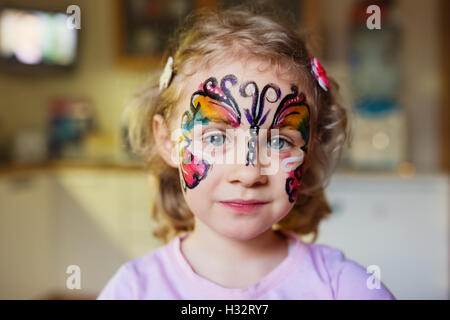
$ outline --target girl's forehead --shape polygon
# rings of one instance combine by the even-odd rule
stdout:
[[[252,90],[256,90],[260,93],[266,85],[272,85],[279,88],[281,93],[280,99],[275,103],[271,103],[265,100],[264,109],[269,110],[276,108],[280,100],[286,95],[292,92],[291,88],[295,83],[294,76],[288,72],[280,73],[266,61],[252,59],[250,60],[241,60],[215,64],[204,69],[200,64],[196,73],[186,78],[182,88],[183,92],[177,112],[179,120],[185,111],[189,110],[192,96],[196,91],[201,91],[205,82],[209,79],[213,78],[217,81],[216,84],[220,89],[221,81],[224,77],[231,75],[235,77],[237,81],[233,86],[230,82],[225,82],[226,86],[234,100],[236,101],[238,108],[242,110],[251,108],[253,100],[251,96],[243,96],[240,91],[241,87],[250,82],[254,82],[256,88],[251,84],[246,88],[249,94]],[[266,97],[277,94],[272,90],[268,90]],[[298,91],[302,91],[301,86]]]
[[[289,72],[280,73],[272,66],[267,62],[260,60],[250,59],[252,60],[242,60],[226,62],[212,65],[207,68],[202,69],[202,66],[198,66],[200,70],[192,76],[186,88],[188,92],[187,93],[198,90],[199,85],[211,77],[215,77],[219,85],[222,78],[230,74],[236,76],[238,83],[234,86],[229,88],[231,92],[233,89],[238,90],[240,85],[247,82],[252,81],[256,83],[258,87],[263,87],[267,84],[272,83],[278,85],[282,90],[285,86],[288,90],[293,83],[293,76],[288,73]]]

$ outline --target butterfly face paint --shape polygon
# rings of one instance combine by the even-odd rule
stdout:
[[[239,126],[241,121],[241,115],[238,107],[227,86],[236,84],[238,79],[233,75],[228,75],[221,79],[220,87],[218,87],[216,78],[212,77],[208,79],[203,83],[202,88],[193,94],[191,98],[190,109],[183,114],[182,119],[182,140],[180,146],[181,168],[184,184],[184,189],[189,188],[191,189],[197,186],[201,180],[205,178],[212,165],[212,161],[203,154],[196,153],[192,148],[192,130],[196,124],[206,125],[211,121],[218,123],[224,123],[235,128]]]
[[[257,144],[259,129],[265,122],[270,111],[267,111],[264,115],[264,106],[265,100],[272,103],[276,102],[280,98],[281,92],[278,86],[271,84],[265,86],[260,94],[257,86],[255,82],[251,81],[241,85],[240,92],[243,97],[247,97],[252,96],[253,99],[251,111],[248,109],[244,109],[246,118],[250,125],[249,134],[250,132],[250,138],[248,143],[247,166],[250,164],[254,165],[257,153]],[[267,96],[269,89],[272,96]]]
[[[303,172],[303,157],[307,150],[310,132],[310,109],[306,101],[306,96],[302,93],[298,93],[297,87],[293,86],[291,88],[292,93],[285,96],[280,103],[275,113],[270,129],[278,129],[287,128],[299,131],[301,134],[305,144],[300,149],[301,153],[300,156],[289,156],[283,160],[281,165],[282,169],[289,172],[289,176],[286,181],[285,188],[291,203],[294,202],[297,196]],[[298,162],[302,163],[293,170],[288,171],[288,164]]]

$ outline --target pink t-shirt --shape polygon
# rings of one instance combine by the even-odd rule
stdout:
[[[295,233],[285,232],[289,237],[289,254],[278,266],[253,285],[243,288],[227,288],[202,277],[194,271],[182,253],[180,247],[181,239],[189,234],[182,235],[175,238],[167,244],[143,256],[123,264],[109,281],[97,299],[187,299],[198,300],[231,299],[236,300],[243,299],[247,300],[254,299],[352,299],[396,299],[382,283],[379,288],[368,289],[367,281],[372,275],[366,272],[365,268],[353,261],[345,258],[344,254],[338,249],[325,245],[305,243]]]

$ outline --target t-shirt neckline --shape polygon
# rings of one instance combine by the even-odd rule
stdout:
[[[174,256],[182,276],[183,276],[191,282],[191,290],[196,288],[201,291],[202,296],[208,296],[208,294],[220,298],[230,298],[230,296],[235,299],[255,299],[273,288],[286,278],[299,263],[303,261],[303,254],[305,250],[305,245],[298,235],[290,231],[281,230],[284,234],[288,236],[289,242],[289,248],[287,257],[268,273],[257,282],[249,286],[242,288],[231,288],[225,287],[201,276],[195,272],[183,254],[181,248],[181,240],[188,236],[189,233],[177,236],[172,242],[171,251]]]

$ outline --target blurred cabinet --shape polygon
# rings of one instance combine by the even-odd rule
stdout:
[[[55,180],[59,194],[56,201],[59,211],[72,211],[84,214],[91,224],[96,225],[101,233],[131,258],[136,257],[144,253],[141,246],[134,241],[138,239],[142,240],[151,238],[151,230],[150,207],[152,199],[151,184],[148,176],[145,172],[119,171],[66,170],[58,173]],[[72,218],[66,217],[66,220],[59,220],[58,225],[64,230],[71,229],[77,229]],[[63,216],[62,212],[59,216]]]
[[[140,256],[154,249],[160,245],[151,235],[151,220],[150,216],[151,192],[148,176],[145,172],[138,171],[104,170],[64,170],[55,174],[56,189],[54,202],[55,206],[55,219],[57,227],[56,236],[58,240],[55,248],[58,258],[54,265],[60,270],[64,270],[69,264],[78,264],[84,273],[83,278],[86,292],[98,293],[122,263]],[[64,283],[66,277],[63,273],[57,284]]]
[[[332,215],[320,225],[319,236],[316,242],[327,244],[341,249],[347,257],[365,266],[376,265],[381,268],[381,279],[398,299],[449,299],[449,181],[448,176],[418,176],[408,179],[389,176],[369,176],[335,175],[327,190],[327,194],[334,211]]]
[[[39,173],[22,175],[9,175],[0,178],[0,299],[22,299],[34,297],[42,292],[42,288],[46,288],[51,281],[52,259],[52,231],[50,201],[50,180],[47,175]]]
[[[100,291],[122,263],[140,256],[162,245],[152,235],[150,208],[152,198],[151,185],[147,174],[143,171],[79,169],[60,169],[20,175],[5,175],[0,178],[0,271],[0,299],[19,299],[44,298],[49,295],[80,296],[95,297]],[[78,265],[81,271],[81,290],[70,290],[66,289],[67,269],[71,265]]]

